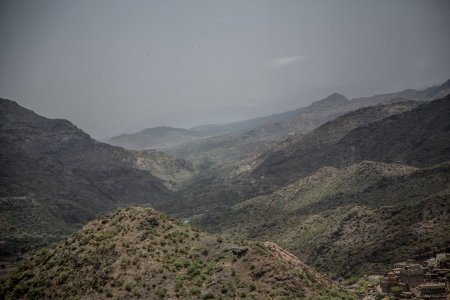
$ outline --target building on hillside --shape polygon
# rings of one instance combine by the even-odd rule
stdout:
[[[440,300],[447,300],[448,298],[448,289],[445,282],[429,282],[425,283],[418,286],[419,296],[421,299]]]
[[[380,286],[383,293],[387,294],[391,293],[395,291],[397,292],[408,291],[408,287],[405,283],[401,282],[399,276],[393,271],[391,271],[386,274],[385,275],[380,277]]]
[[[435,257],[433,257],[427,260],[426,261],[426,266],[430,268],[434,268],[438,267],[438,262]]]
[[[415,287],[424,282],[424,273],[421,265],[419,264],[408,264],[401,268],[399,274],[400,281],[408,285],[409,289],[411,289]]]
[[[436,255],[437,267],[437,268],[446,269],[450,268],[450,253],[440,253]]]

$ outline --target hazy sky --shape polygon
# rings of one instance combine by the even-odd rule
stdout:
[[[241,1],[188,1],[117,1],[107,0],[45,1],[0,0],[0,97],[11,99],[48,117],[67,118],[92,135],[98,138],[158,125],[188,127],[200,124],[241,119],[305,105],[333,91],[342,92],[350,97],[436,84],[450,78],[450,0],[321,1]]]

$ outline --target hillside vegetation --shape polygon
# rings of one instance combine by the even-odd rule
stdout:
[[[267,194],[285,185],[291,181],[311,173],[312,169],[288,163],[290,156],[297,155],[307,163],[322,166],[327,164],[322,160],[312,160],[316,153],[327,147],[331,147],[356,128],[399,114],[409,111],[419,106],[421,102],[409,101],[403,101],[363,108],[353,111],[326,123],[309,133],[292,135],[285,140],[271,145],[269,149],[261,154],[255,154],[248,158],[226,166],[219,166],[211,167],[206,171],[199,172],[182,191],[178,197],[183,197],[183,201],[177,201],[166,208],[164,204],[160,209],[185,216],[189,214],[198,214],[208,210],[216,209],[218,214],[225,209],[236,203],[260,194]],[[275,157],[280,159],[279,165],[276,160],[271,166],[268,162]],[[263,168],[267,168],[267,174],[262,172]],[[311,153],[312,157],[307,156]]]
[[[346,276],[360,272],[378,272],[391,263],[410,258],[423,258],[433,254],[433,252],[450,246],[450,162],[441,164],[434,167],[421,169],[398,164],[390,164],[365,161],[342,169],[326,167],[312,175],[301,179],[269,195],[257,197],[235,205],[222,214],[199,216],[191,220],[202,226],[233,235],[262,240],[271,240],[281,245],[321,271],[335,276],[340,275]]]
[[[87,224],[83,229],[50,249],[45,249],[32,256],[10,277],[4,280],[0,289],[0,296],[9,299],[21,297],[30,299],[59,298],[105,299],[109,298],[130,299],[138,298],[155,299],[297,299],[353,299],[352,296],[342,291],[322,276],[316,273],[293,255],[274,244],[245,241],[236,242],[217,236],[208,235],[181,224],[151,209],[139,208],[126,208]]]
[[[0,232],[0,253],[10,253],[23,250],[30,247],[46,244],[80,227],[97,214],[130,205],[153,205],[168,198],[172,193],[166,186],[177,180],[179,175],[185,177],[192,172],[188,165],[177,161],[177,167],[171,175],[163,176],[164,171],[155,172],[159,178],[152,174],[158,164],[163,166],[162,159],[169,160],[167,155],[156,160],[148,154],[134,153],[121,148],[98,142],[66,120],[50,119],[40,116],[10,100],[0,99],[0,206],[0,224],[8,224],[7,229]]]

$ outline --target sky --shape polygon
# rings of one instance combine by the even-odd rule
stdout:
[[[450,0],[333,0],[327,1],[249,0],[245,1],[183,0],[178,1],[50,0],[0,0],[0,97],[10,99],[47,117],[68,119],[94,137],[100,139],[149,127],[162,125],[188,128],[196,125],[234,121],[302,107],[333,92],[340,92],[350,98],[438,84],[450,78]]]

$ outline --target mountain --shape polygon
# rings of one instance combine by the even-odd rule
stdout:
[[[4,280],[0,286],[0,298],[15,298],[39,299],[46,298],[73,298],[96,299],[115,298],[138,299],[233,299],[237,298],[270,299],[357,299],[342,290],[314,271],[289,252],[270,242],[234,241],[227,238],[205,234],[173,220],[149,208],[126,208],[96,220],[86,225],[77,233],[49,249],[44,249],[30,257],[14,274]]]
[[[166,181],[153,175],[145,166],[149,164],[144,162],[152,159],[144,155],[95,141],[67,120],[50,119],[40,116],[10,100],[0,99],[0,206],[0,223],[9,225],[0,234],[0,254],[15,252],[33,245],[41,245],[58,239],[94,218],[96,214],[129,205],[153,205],[166,199],[173,193],[165,186]]]
[[[381,103],[389,101],[392,99],[406,99],[420,101],[427,101],[432,100],[438,98],[442,98],[450,94],[450,79],[445,82],[439,85],[434,86],[421,90],[411,89],[407,89],[399,92],[391,93],[380,94],[368,97],[362,97],[353,99],[352,101],[362,103],[362,105],[372,105],[375,103]]]
[[[424,103],[416,108],[353,129],[338,140],[332,140],[327,143],[309,143],[311,136],[318,135],[314,132],[298,141],[267,155],[264,160],[253,172],[253,178],[263,178],[269,184],[285,184],[301,177],[310,175],[322,167],[327,166],[342,167],[365,160],[377,161],[390,163],[397,162],[420,167],[433,165],[450,160],[450,95],[444,98]]]
[[[191,128],[191,130],[197,132],[208,135],[216,135],[246,130],[250,129],[269,123],[274,123],[295,115],[296,110],[280,113],[241,121],[231,123],[223,124],[214,124],[202,125]]]
[[[160,127],[145,129],[140,132],[132,134],[126,134],[111,138],[108,142],[113,145],[121,146],[128,149],[138,150],[147,149],[162,149],[176,156],[192,161],[196,164],[202,163],[206,158],[218,164],[226,164],[235,162],[265,151],[269,149],[275,140],[281,140],[294,133],[306,133],[331,120],[350,111],[360,108],[379,104],[405,101],[405,99],[425,101],[450,94],[450,80],[443,84],[423,90],[406,90],[395,93],[381,94],[370,97],[355,98],[351,100],[342,95],[335,93],[323,99],[314,102],[308,106],[280,113],[247,120],[225,124],[216,124],[197,126],[189,130],[169,127]]]
[[[223,134],[182,144],[174,147],[170,147],[165,150],[176,156],[192,161],[196,164],[201,163],[206,159],[211,160],[217,164],[227,164],[249,158],[271,149],[275,141],[280,141],[293,134],[302,134],[307,133],[323,124],[351,111],[365,107],[411,100],[420,101],[429,101],[450,94],[450,79],[441,85],[421,90],[410,89],[394,93],[382,94],[349,100],[345,96],[335,93],[325,98],[312,103],[311,105],[283,113],[221,126],[217,125],[210,127],[210,131],[204,128],[199,131],[206,133]]]
[[[422,101],[426,101],[444,97],[450,93],[450,79],[440,85],[435,86],[422,90],[409,89],[398,92],[381,94],[368,97],[361,97],[350,100],[339,94],[335,93],[324,99],[314,102],[309,106],[296,109],[277,114],[236,122],[225,124],[214,124],[198,126],[190,129],[192,130],[210,135],[215,135],[247,130],[262,126],[266,124],[278,123],[282,123],[290,118],[297,119],[299,114],[305,116],[305,120],[301,123],[287,130],[296,131],[299,129],[304,132],[311,130],[313,128],[317,127],[314,123],[316,119],[320,121],[321,115],[314,116],[314,112],[328,110],[330,114],[337,113],[341,113],[367,106],[371,106],[391,101],[393,99],[397,99]]]
[[[431,256],[436,252],[450,250],[450,161],[431,167],[421,169],[399,164],[388,164],[368,161],[364,161],[344,168],[324,167],[310,176],[302,178],[271,194],[253,198],[238,204],[220,214],[206,214],[192,219],[197,225],[236,236],[259,240],[268,240],[276,242],[319,270],[334,276],[346,276],[365,272],[379,273],[395,262],[410,259],[423,259]]]
[[[345,97],[338,94],[334,94],[326,98],[318,101],[308,107],[284,113],[248,121],[246,124],[261,124],[254,128],[242,131],[215,136],[179,145],[179,146],[166,149],[167,153],[192,161],[196,164],[200,163],[206,159],[212,160],[215,164],[226,164],[235,162],[263,152],[269,149],[273,145],[275,141],[282,139],[294,132],[306,132],[316,127],[329,120],[333,119],[340,114],[347,111],[345,104],[351,102]]]
[[[148,128],[133,134],[123,134],[109,139],[108,143],[112,145],[120,146],[127,149],[133,150],[156,149],[162,149],[175,146],[184,143],[199,139],[204,135],[192,130],[162,126],[160,127]]]
[[[258,194],[268,193],[288,183],[287,175],[294,177],[308,175],[304,170],[295,168],[295,165],[278,165],[274,162],[273,169],[280,172],[279,179],[274,171],[273,175],[264,173],[257,174],[272,157],[289,158],[285,153],[295,153],[300,149],[307,149],[301,153],[314,153],[323,148],[330,147],[355,129],[411,110],[418,107],[421,103],[413,101],[405,101],[362,108],[348,113],[324,124],[318,128],[306,134],[297,134],[289,136],[285,141],[271,143],[270,147],[267,143],[267,150],[261,154],[257,153],[247,159],[241,160],[234,164],[226,166],[215,166],[206,171],[201,171],[192,178],[190,184],[183,189],[180,197],[183,197],[183,201],[177,201],[176,203],[166,202],[168,207],[160,208],[170,212],[183,215],[190,214],[196,214],[217,209],[219,213],[235,203],[242,201]],[[236,152],[231,151],[227,152],[221,148],[217,149],[222,149],[223,153],[229,156],[236,155]],[[310,158],[306,156],[301,158],[308,162]],[[243,148],[245,143],[241,141],[238,145]],[[271,164],[268,168],[272,168]]]

